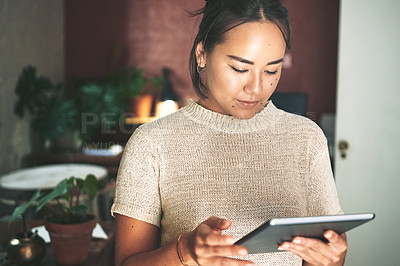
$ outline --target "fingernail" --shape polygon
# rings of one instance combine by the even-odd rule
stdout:
[[[293,243],[300,244],[301,243],[301,239],[299,238],[295,238],[293,241]]]
[[[241,249],[238,251],[238,255],[247,255],[248,253],[246,249]]]
[[[325,234],[326,239],[327,238],[331,238],[332,237],[332,233],[330,232],[329,232]]]
[[[226,239],[226,243],[229,244],[234,244],[235,242],[234,238],[232,237],[227,237]]]
[[[281,245],[278,247],[278,250],[287,250],[289,248],[289,244],[287,243],[285,243]]]

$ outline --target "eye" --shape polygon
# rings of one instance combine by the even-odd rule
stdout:
[[[231,67],[235,72],[240,73],[244,73],[248,72],[248,70],[244,70],[238,69],[232,66]]]
[[[278,70],[274,71],[264,71],[268,74],[271,75],[275,75],[278,71]]]

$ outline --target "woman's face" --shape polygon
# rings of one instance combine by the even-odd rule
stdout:
[[[206,84],[209,91],[208,98],[199,100],[199,103],[206,108],[219,113],[230,115],[242,119],[247,119],[251,118],[262,109],[274,91],[281,76],[282,64],[286,46],[282,33],[275,24],[268,22],[249,22],[236,27],[226,33],[224,42],[215,46],[213,50],[209,53],[205,52],[201,42],[197,47],[196,51],[197,61],[201,68],[205,66]]]

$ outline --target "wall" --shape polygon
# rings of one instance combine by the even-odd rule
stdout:
[[[195,1],[175,0],[163,1],[151,0],[141,1],[137,0],[128,1],[89,0],[87,1],[66,1],[65,6],[66,28],[66,75],[67,79],[78,77],[104,76],[124,66],[131,65],[145,69],[148,76],[160,75],[162,66],[169,67],[173,71],[172,75],[174,86],[182,101],[186,102],[189,98],[196,96],[191,88],[187,63],[194,32],[194,18],[190,18],[185,10],[194,10],[200,7],[204,1]]]
[[[126,50],[127,12],[127,6],[130,1],[89,0],[84,1],[64,1],[65,27],[65,68],[66,80],[69,80],[73,77],[82,77],[105,76],[119,66],[125,64]]]
[[[197,19],[189,17],[185,10],[195,10],[205,4],[204,0],[170,0],[166,1],[152,0],[113,1],[101,0],[88,0],[86,1],[67,1],[65,10],[67,39],[66,40],[66,77],[89,77],[95,75],[104,75],[114,70],[119,66],[133,65],[145,68],[149,75],[159,74],[162,67],[167,66],[173,70],[173,84],[180,97],[182,105],[190,98],[197,98],[192,88],[188,70],[188,57],[196,30],[195,25]],[[284,71],[278,90],[284,92],[305,92],[309,94],[308,110],[313,119],[317,119],[322,112],[335,112],[336,78],[337,32],[339,0],[307,0],[297,1],[283,0],[289,11],[293,30],[293,47],[291,52],[293,67]]]
[[[300,0],[302,1],[282,0],[289,12],[290,19],[292,30],[292,49],[288,52],[292,55],[293,67],[284,71],[278,89],[280,91],[286,91],[305,92],[309,94],[308,105],[309,117],[318,119],[322,113],[334,113],[336,104],[336,84],[337,62],[338,32],[339,0]]]
[[[30,152],[29,135],[29,116],[21,120],[13,113],[16,97],[14,90],[18,78],[24,66],[31,64],[38,68],[38,75],[46,75],[54,81],[63,81],[64,62],[63,49],[63,9],[62,0],[37,0],[33,1],[13,0],[1,0],[0,5],[0,174],[19,168],[21,157]]]

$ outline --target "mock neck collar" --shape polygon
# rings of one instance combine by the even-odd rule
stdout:
[[[218,113],[205,108],[193,100],[190,100],[188,104],[184,107],[181,110],[185,116],[192,120],[209,128],[228,133],[243,133],[252,132],[264,129],[273,128],[277,119],[282,115],[282,111],[278,109],[273,105],[272,101],[268,101],[265,107],[258,113],[250,119],[241,119],[227,115]]]

